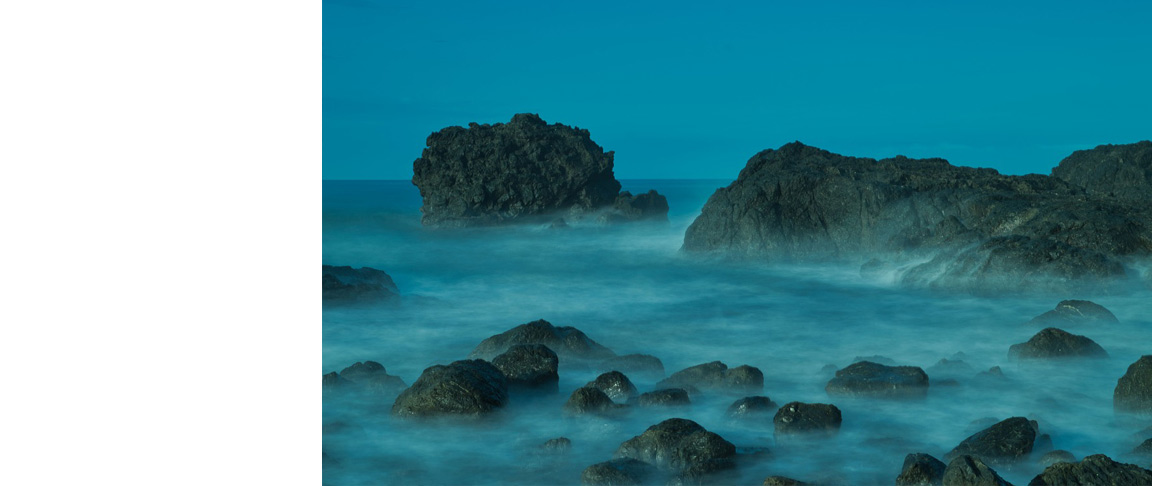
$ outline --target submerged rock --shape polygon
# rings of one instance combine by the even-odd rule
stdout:
[[[732,184],[715,192],[685,234],[683,252],[707,252],[774,261],[811,262],[836,261],[867,266],[868,271],[891,271],[900,282],[908,286],[958,289],[977,293],[1024,289],[1038,291],[1113,284],[1127,279],[1123,264],[1129,257],[1152,255],[1152,207],[1135,201],[1086,197],[1083,189],[1057,178],[1039,175],[1005,176],[994,170],[953,166],[941,159],[915,160],[901,157],[879,160],[841,156],[796,142],[754,155]]]
[[[609,396],[599,389],[588,387],[582,387],[575,390],[570,396],[563,408],[566,415],[584,415],[588,414],[599,415],[607,415],[614,414],[621,410],[625,406],[615,404]]]
[[[793,435],[817,435],[832,436],[838,432],[842,422],[841,411],[834,405],[828,404],[791,402],[782,406],[776,413],[773,419],[776,436]]]
[[[1105,350],[1092,340],[1084,336],[1072,334],[1057,328],[1046,328],[1036,334],[1025,343],[1015,344],[1010,347],[1008,355],[1010,359],[1039,359],[1062,358],[1104,358],[1108,356]]]
[[[1086,457],[1078,463],[1058,463],[1051,465],[1029,482],[1029,486],[1099,485],[1145,485],[1152,484],[1152,471],[1134,465],[1115,462],[1105,455],[1098,454]]]
[[[691,404],[689,395],[686,390],[679,388],[667,388],[644,393],[638,396],[636,400],[636,404],[641,407],[661,407],[684,406]]]
[[[558,355],[546,346],[539,344],[518,344],[510,347],[503,353],[492,360],[492,364],[506,376],[509,386],[515,388],[540,390],[555,393],[558,389]]]
[[[895,398],[920,397],[926,396],[929,385],[928,375],[919,367],[905,366],[889,366],[867,361],[860,361],[836,372],[835,377],[827,383],[825,390],[831,396],[853,396]]]
[[[638,486],[649,483],[651,479],[658,473],[655,467],[645,462],[630,458],[620,458],[595,464],[585,469],[581,475],[581,481],[584,486]]]
[[[565,326],[555,326],[542,319],[515,327],[502,333],[490,337],[481,342],[470,354],[468,358],[490,359],[505,352],[512,346],[519,344],[540,344],[546,346],[557,354],[560,359],[576,358],[590,360],[614,357],[615,353],[589,338],[581,331],[573,327]]]
[[[962,455],[951,460],[945,470],[942,479],[942,484],[950,486],[1010,486],[1012,485],[999,476],[997,472],[984,463],[980,458],[968,455]]]
[[[1049,327],[1097,323],[1115,323],[1119,322],[1113,313],[1104,307],[1091,301],[1081,300],[1063,300],[1054,309],[1046,312],[1032,319],[1028,324],[1037,324]]]
[[[735,467],[736,450],[735,446],[718,435],[705,429],[695,422],[687,419],[673,418],[649,427],[645,432],[622,443],[616,451],[615,458],[631,458],[649,463],[664,471],[676,474],[706,474]]]
[[[558,437],[560,438],[549,439],[540,446],[540,450],[554,454],[563,454],[568,452],[571,448],[571,440],[565,437]]]
[[[732,392],[753,392],[762,390],[764,381],[763,374],[760,370],[752,366],[744,365],[730,369],[723,362],[713,361],[684,369],[675,373],[658,383],[657,387],[667,388],[692,386],[701,390],[714,390]]]
[[[777,404],[768,397],[764,396],[751,396],[738,399],[727,408],[727,415],[732,418],[739,418],[761,416],[770,414],[777,409]]]
[[[362,390],[375,393],[388,394],[397,393],[408,385],[399,377],[388,374],[384,366],[377,362],[370,361],[358,362],[341,370],[339,374],[341,379],[355,384]]]
[[[931,455],[923,453],[914,453],[906,456],[900,473],[896,479],[896,486],[940,486],[946,469],[946,465]]]
[[[662,379],[665,375],[665,369],[661,360],[654,356],[643,354],[630,354],[613,357],[600,362],[599,369],[603,371],[619,371],[634,376],[649,379]]]
[[[944,460],[950,460],[963,455],[970,455],[992,464],[1013,464],[1028,456],[1032,451],[1038,430],[1037,423],[1022,417],[1013,417],[997,423],[967,438],[951,451],[945,455]]]
[[[482,360],[462,360],[446,365],[436,365],[425,369],[416,382],[398,396],[392,408],[392,415],[404,417],[419,417],[448,415],[475,416],[490,413],[504,406],[508,399],[507,379],[499,370],[489,363]]]
[[[323,382],[322,386],[326,389],[334,389],[340,387],[348,383],[346,381],[340,378],[337,372],[331,372],[323,375]]]
[[[390,276],[382,271],[367,267],[356,269],[349,266],[339,266],[323,265],[323,283],[322,298],[324,306],[353,305],[394,304],[400,301],[399,290]]]
[[[587,130],[556,124],[549,125],[537,115],[523,113],[514,115],[510,122],[491,125],[471,123],[468,128],[456,126],[445,128],[428,136],[421,157],[414,161],[412,183],[418,187],[423,200],[421,221],[425,225],[450,226],[471,226],[501,224],[513,222],[548,222],[561,215],[571,220],[594,214],[608,214],[612,220],[666,219],[667,203],[664,197],[652,192],[638,196],[620,192],[621,185],[613,175],[614,155],[592,141]]]
[[[1116,410],[1144,414],[1152,414],[1152,355],[1144,355],[1131,365],[1123,376],[1119,378],[1114,391],[1114,406]]]
[[[616,371],[611,371],[600,375],[594,380],[586,384],[585,387],[596,388],[604,392],[614,401],[620,403],[626,402],[636,396],[638,391],[629,379],[623,373]]]

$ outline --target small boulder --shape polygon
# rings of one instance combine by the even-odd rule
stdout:
[[[1057,463],[1049,466],[1041,473],[1032,479],[1028,486],[1099,485],[1145,485],[1152,484],[1152,471],[1134,465],[1115,462],[1105,455],[1098,454],[1086,457],[1078,463]]]
[[[691,404],[688,392],[686,390],[678,388],[669,388],[644,393],[638,396],[636,400],[636,404],[641,407],[663,407],[686,406]]]
[[[546,346],[557,354],[560,359],[604,359],[616,356],[612,351],[587,337],[583,332],[573,327],[565,326],[555,326],[544,320],[539,320],[518,326],[499,334],[490,337],[481,342],[469,355],[469,359],[491,359],[503,353],[516,344],[541,344]]]
[[[585,469],[581,475],[581,481],[583,486],[637,486],[649,483],[651,478],[657,474],[656,468],[645,462],[629,458],[621,458],[595,464]]]
[[[585,387],[596,388],[604,392],[614,401],[620,403],[626,402],[637,395],[638,390],[624,374],[618,371],[611,371],[600,375],[594,380],[586,384]]]
[[[513,388],[539,390],[554,393],[558,390],[558,355],[545,345],[537,344],[518,344],[510,347],[503,353],[493,359],[491,363],[507,377],[509,386]]]
[[[383,271],[367,267],[355,269],[350,266],[341,266],[323,265],[322,273],[323,277],[322,298],[323,306],[344,305],[359,305],[392,304],[399,302],[400,298],[399,290],[390,276]]]
[[[675,474],[687,473],[691,475],[706,474],[735,467],[736,449],[734,445],[715,433],[706,430],[694,421],[678,418],[672,418],[650,427],[643,433],[622,443],[615,453],[615,458],[632,458],[652,464],[662,470]]]
[[[896,479],[896,486],[940,486],[946,468],[945,464],[929,454],[921,453],[915,453],[906,455],[901,472]]]
[[[906,366],[888,366],[868,361],[860,361],[836,372],[835,377],[826,384],[825,391],[832,396],[846,396],[896,398],[921,398],[927,395],[929,384],[929,377],[920,367]]]
[[[402,417],[419,417],[449,415],[474,416],[490,413],[504,406],[508,399],[507,379],[499,370],[489,363],[482,360],[460,360],[447,365],[436,365],[425,369],[413,385],[402,392],[397,398],[392,408],[391,414]]]
[[[343,369],[339,374],[342,379],[355,384],[362,390],[373,393],[380,393],[385,394],[398,393],[408,385],[398,376],[389,375],[382,364],[372,361],[357,362],[350,366]]]
[[[805,434],[832,436],[838,432],[842,422],[842,413],[835,405],[815,403],[790,402],[781,407],[776,413],[773,419],[776,436]]]
[[[587,387],[582,387],[575,390],[564,405],[563,409],[566,415],[584,415],[588,414],[599,415],[607,415],[612,414],[620,410],[624,406],[615,404],[609,396],[599,389]]]
[[[738,399],[727,408],[727,415],[732,418],[741,418],[761,416],[771,414],[779,406],[768,397],[764,396],[751,396]]]
[[[1081,300],[1063,300],[1054,309],[1046,312],[1032,319],[1029,324],[1049,327],[1060,326],[1073,326],[1082,324],[1103,323],[1115,323],[1119,322],[1113,313],[1104,307],[1091,301]]]
[[[1056,328],[1046,328],[1035,335],[1025,343],[1016,344],[1011,346],[1008,355],[1010,359],[1080,358],[1104,358],[1108,356],[1104,349],[1087,337],[1072,334]]]
[[[675,373],[657,384],[657,388],[683,388],[687,386],[692,386],[702,390],[714,390],[732,392],[755,392],[763,389],[763,373],[755,367],[744,365],[730,369],[723,362],[715,361],[690,367]]]
[[[1010,486],[1012,485],[999,476],[996,472],[977,457],[966,455],[961,455],[951,460],[945,470],[942,479],[942,484],[952,486]]]
[[[1031,453],[1036,439],[1038,426],[1035,421],[1031,421],[1023,417],[1013,417],[997,423],[967,438],[945,456],[945,460],[950,460],[965,455],[971,455],[994,465],[1011,464],[1023,459]]]
[[[1152,414],[1152,355],[1144,355],[1128,367],[1127,371],[1118,381],[1114,391],[1114,406],[1116,410],[1144,414]]]
[[[600,363],[599,369],[602,371],[619,371],[640,378],[656,380],[665,378],[665,369],[660,359],[654,356],[643,354],[629,354],[606,359]]]
[[[1060,462],[1071,463],[1077,462],[1075,457],[1071,452],[1064,450],[1054,450],[1048,452],[1041,456],[1037,462],[1042,466],[1046,467]]]

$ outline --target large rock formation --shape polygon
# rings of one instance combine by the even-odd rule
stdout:
[[[398,288],[390,276],[383,271],[367,267],[356,269],[349,266],[341,266],[323,265],[323,280],[322,301],[325,306],[342,305],[356,305],[393,304],[399,301],[400,296]]]
[[[1129,366],[1125,374],[1119,378],[1114,391],[1114,406],[1116,410],[1146,414],[1152,414],[1152,355],[1145,355]]]
[[[413,184],[418,187],[423,198],[422,221],[425,225],[452,226],[490,225],[512,222],[546,222],[558,216],[581,218],[595,214],[609,220],[667,219],[667,199],[653,191],[636,196],[620,191],[621,186],[613,174],[613,151],[606,152],[591,139],[587,130],[556,124],[549,125],[536,114],[517,114],[506,124],[470,124],[468,128],[456,126],[448,127],[429,135],[421,157],[414,162]]]
[[[1118,145],[1101,145],[1093,149],[1077,151],[1063,160],[1052,171],[1053,176],[1083,188],[1089,195],[1120,198],[1148,202],[1152,197],[1152,141],[1142,141],[1134,144]]]
[[[796,142],[755,155],[732,184],[715,192],[686,233],[682,250],[775,261],[831,261],[863,264],[863,270],[892,271],[905,285],[955,288],[977,292],[1025,288],[1035,291],[1112,283],[1126,279],[1125,263],[1152,255],[1152,203],[1114,198],[1096,198],[1085,193],[1085,189],[1051,176],[1004,176],[994,170],[952,166],[946,160],[895,158],[879,160],[841,156]]]
[[[451,415],[464,416],[476,416],[492,412],[504,406],[508,399],[507,379],[499,370],[489,363],[482,360],[464,360],[454,362],[448,365],[436,365],[425,369],[415,383],[398,396],[392,408],[392,415],[404,417],[418,417]]]
[[[1044,471],[1029,482],[1029,486],[1099,485],[1145,485],[1152,484],[1152,471],[1135,465],[1115,462],[1105,455],[1097,454],[1085,458],[1077,463],[1057,463],[1047,467]]]

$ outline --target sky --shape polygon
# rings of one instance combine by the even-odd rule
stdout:
[[[1008,174],[1046,173],[1073,150],[1152,139],[1152,2],[938,2],[620,2],[503,2],[324,0],[323,5],[323,178],[328,179],[408,179],[429,134],[447,126],[507,122],[516,112],[538,113],[545,121],[587,128],[598,145],[615,153],[616,178],[733,179],[755,153],[796,140],[844,155],[867,157],[943,157],[957,165],[992,167]]]

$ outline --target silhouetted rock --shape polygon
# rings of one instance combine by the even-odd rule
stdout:
[[[962,455],[951,460],[945,470],[942,479],[942,484],[950,486],[1010,486],[1012,485],[999,476],[996,472],[977,457],[966,455]]]
[[[929,386],[929,376],[919,367],[905,366],[888,366],[868,361],[860,361],[836,372],[835,377],[827,383],[825,390],[831,396],[855,396],[892,398],[925,397]]]
[[[349,266],[339,266],[323,265],[323,282],[322,301],[325,306],[346,305],[359,305],[392,304],[399,302],[400,297],[398,289],[391,277],[382,271],[367,267],[355,269]]]
[[[1078,463],[1058,463],[1051,465],[1029,482],[1029,486],[1101,485],[1145,485],[1152,484],[1152,471],[1130,464],[1119,463],[1112,460],[1108,456],[1098,454],[1086,457]]]
[[[1037,436],[1037,423],[1022,417],[1013,417],[995,424],[967,438],[951,451],[945,455],[944,459],[950,461],[955,458],[964,455],[969,455],[977,457],[986,462],[996,465],[1014,463],[1028,456],[1032,451]]]
[[[559,216],[574,220],[595,214],[609,215],[612,220],[666,219],[667,201],[655,192],[638,196],[619,192],[621,186],[613,174],[613,151],[606,152],[590,139],[589,131],[558,124],[549,125],[537,115],[523,113],[513,116],[510,122],[491,125],[471,123],[468,128],[456,126],[445,128],[428,136],[421,157],[414,161],[412,183],[418,187],[423,199],[422,220],[424,225],[457,226],[491,225],[513,222],[548,222]]]
[[[629,458],[621,458],[595,464],[585,469],[581,475],[581,481],[583,486],[637,486],[649,483],[651,478],[658,474],[655,467],[645,462]]]
[[[474,416],[493,412],[506,404],[508,398],[507,381],[504,375],[491,364],[482,360],[462,360],[446,365],[436,365],[425,369],[416,382],[398,396],[392,408],[392,414],[403,417],[451,415]]]
[[[493,359],[492,364],[504,374],[508,380],[508,385],[513,388],[532,389],[555,393],[558,388],[558,356],[546,346],[541,344],[518,344],[510,347],[503,353]]]
[[[1116,410],[1145,414],[1152,414],[1152,355],[1144,355],[1131,365],[1126,372],[1118,381],[1114,391],[1114,405]]]
[[[338,373],[334,372],[331,372],[323,375],[323,384],[322,386],[326,389],[330,389],[342,386],[347,382],[339,377]]]
[[[1046,467],[1056,463],[1063,462],[1072,463],[1076,462],[1076,458],[1071,452],[1064,450],[1053,450],[1046,453],[1037,460],[1038,464]]]
[[[602,371],[619,371],[634,377],[639,377],[647,379],[662,379],[665,375],[665,370],[661,360],[654,356],[643,354],[628,354],[607,359],[601,362],[598,368]]]
[[[352,365],[341,370],[339,374],[342,379],[355,384],[363,391],[385,394],[397,393],[404,389],[407,385],[400,377],[387,374],[386,369],[380,363],[372,361],[357,362]]]
[[[615,458],[631,458],[646,462],[670,473],[695,475],[711,473],[735,467],[736,447],[718,435],[706,430],[694,421],[677,418],[672,418],[650,427],[642,434],[622,443],[616,451]]]
[[[692,386],[702,390],[714,390],[730,392],[755,392],[763,389],[763,373],[757,368],[745,365],[730,369],[723,362],[716,361],[690,367],[675,373],[658,383],[656,387],[667,388]]]
[[[946,468],[945,464],[929,454],[920,453],[906,455],[902,469],[896,480],[896,486],[940,486]]]
[[[502,333],[490,337],[481,342],[470,354],[469,358],[491,359],[517,344],[541,344],[546,346],[557,354],[561,360],[572,358],[591,360],[608,358],[616,356],[612,351],[587,337],[584,333],[574,327],[564,326],[555,326],[544,320],[539,320],[520,325]]]
[[[1115,323],[1119,322],[1113,313],[1104,307],[1091,301],[1081,300],[1063,300],[1054,309],[1046,312],[1032,319],[1029,324],[1043,325],[1047,327],[1068,326],[1096,323]]]
[[[1090,196],[1108,197],[1146,202],[1152,199],[1152,141],[1142,141],[1137,143],[1121,145],[1100,145],[1093,149],[1077,151],[1060,162],[1052,171],[1053,176],[1085,189]]]
[[[782,406],[776,413],[773,420],[776,436],[803,434],[826,435],[831,436],[838,432],[842,422],[841,411],[834,405],[828,404],[791,402]]]
[[[594,380],[586,384],[585,387],[596,388],[604,392],[614,401],[619,403],[623,403],[636,396],[638,391],[629,379],[622,373],[618,371],[611,371],[600,375]]]
[[[958,289],[978,293],[1026,289],[1030,291],[1060,290],[1120,282],[1128,278],[1122,263],[1129,257],[1152,255],[1152,206],[1133,201],[1085,197],[1084,190],[1059,179],[1040,175],[1004,176],[994,170],[953,166],[941,159],[912,160],[901,156],[880,160],[842,156],[795,142],[753,156],[734,183],[715,192],[685,234],[683,251],[708,252],[775,261],[837,261],[861,266],[869,272],[891,271],[900,282],[908,286]]]
[[[641,407],[658,407],[681,406],[690,405],[691,403],[688,392],[680,388],[667,388],[644,393],[640,395],[636,398],[636,404]]]
[[[1025,343],[1015,344],[1010,347],[1008,355],[1010,359],[1039,359],[1062,358],[1104,358],[1108,356],[1104,349],[1090,339],[1084,336],[1072,334],[1056,328],[1046,328],[1036,334]]]
[[[587,414],[602,415],[607,415],[617,413],[624,405],[616,405],[609,396],[599,389],[588,387],[582,387],[575,390],[570,396],[563,408],[566,415],[583,415]]]
[[[738,399],[727,408],[727,416],[734,418],[739,418],[761,416],[770,414],[777,409],[777,404],[768,397],[764,396],[751,396]]]

